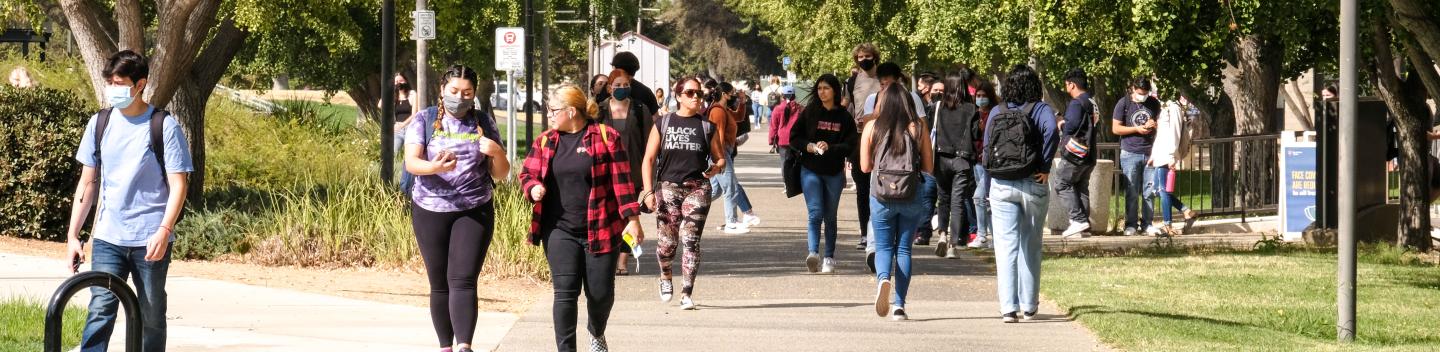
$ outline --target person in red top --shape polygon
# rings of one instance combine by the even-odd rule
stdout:
[[[639,220],[640,212],[631,178],[629,159],[620,136],[616,130],[594,120],[599,107],[576,86],[566,85],[555,91],[549,99],[548,115],[551,128],[540,135],[531,147],[519,177],[526,199],[534,203],[528,240],[533,245],[543,245],[547,261],[550,266],[554,291],[553,316],[557,351],[576,351],[577,299],[583,286],[586,291],[591,350],[606,350],[605,329],[614,300],[614,284],[618,253],[629,249],[622,239],[622,234],[631,234],[637,247],[645,238]]]
[[[795,101],[796,97],[793,86],[786,86],[781,89],[784,99],[774,107],[771,113],[769,131],[769,144],[777,148],[783,161],[789,159],[793,153],[789,150],[791,129],[805,107]]]

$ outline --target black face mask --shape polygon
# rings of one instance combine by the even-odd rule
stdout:
[[[864,59],[858,61],[858,64],[863,70],[868,71],[875,67],[874,59]]]

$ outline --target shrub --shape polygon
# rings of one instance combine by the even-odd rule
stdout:
[[[70,92],[46,88],[26,89],[14,89],[7,86],[0,89],[0,115],[7,120],[0,124],[0,175],[0,216],[0,234],[14,236],[52,240],[63,238],[70,214],[71,202],[81,166],[73,158],[93,108],[89,103]]]

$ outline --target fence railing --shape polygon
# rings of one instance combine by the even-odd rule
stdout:
[[[1248,216],[1274,212],[1278,209],[1279,191],[1279,134],[1256,135],[1192,140],[1189,152],[1178,163],[1180,167],[1176,171],[1175,192],[1180,201],[1196,212],[1201,217],[1217,217],[1236,216],[1245,221]],[[1120,164],[1120,143],[1097,143],[1098,158],[1117,162],[1110,180],[1114,191],[1108,201],[1111,211],[1111,232],[1121,228],[1125,214],[1125,183]],[[1151,205],[1157,220],[1161,215],[1160,202],[1157,197]],[[1173,216],[1177,222],[1184,217],[1176,210]]]

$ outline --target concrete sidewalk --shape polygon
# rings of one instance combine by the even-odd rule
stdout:
[[[727,235],[715,228],[723,223],[722,201],[714,201],[701,245],[703,255],[694,295],[698,311],[680,311],[677,298],[668,305],[658,301],[653,216],[643,219],[648,233],[641,272],[617,279],[617,297],[606,335],[612,349],[619,351],[649,351],[675,348],[691,351],[891,351],[970,350],[1065,351],[1107,350],[1093,335],[1046,304],[1035,321],[1014,324],[1000,322],[993,267],[980,257],[967,254],[960,259],[935,258],[933,246],[914,246],[914,276],[907,299],[908,322],[893,322],[874,314],[875,283],[863,264],[863,251],[856,250],[858,224],[852,191],[842,195],[836,274],[809,274],[805,268],[807,215],[803,197],[785,198],[781,189],[755,186],[750,179],[771,183],[778,181],[778,156],[761,143],[744,146],[738,161],[741,180],[764,223],[746,235]],[[542,300],[518,321],[500,344],[500,351],[541,351],[554,349],[550,299]],[[583,348],[588,345],[584,311],[581,307],[578,342]],[[677,292],[680,268],[675,269]]]
[[[393,351],[427,351],[438,349],[427,308],[356,300],[301,292],[172,275],[167,282],[168,306],[168,351],[302,351],[325,350]],[[45,303],[66,276],[60,273],[65,263],[56,259],[0,253],[0,297],[22,297]],[[518,318],[513,314],[480,312],[475,341],[477,350],[492,350]],[[123,323],[116,328],[111,350],[123,350]],[[71,304],[86,305],[89,301],[89,291],[82,291],[70,300]]]

